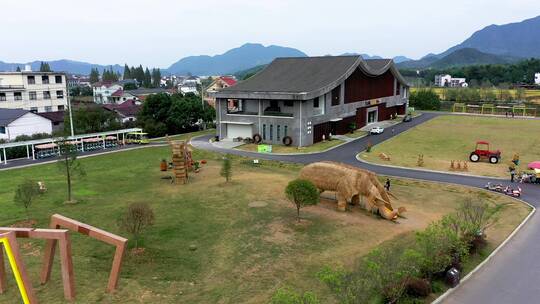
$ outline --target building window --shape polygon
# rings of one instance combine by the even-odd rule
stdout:
[[[341,86],[337,86],[339,87],[334,88],[331,93],[332,102],[331,103],[332,106],[336,106],[340,104],[340,98]]]
[[[287,137],[288,135],[288,126],[284,126],[284,137]]]
[[[55,77],[55,83],[60,84],[62,83],[62,76],[58,75],[56,76]]]
[[[59,105],[58,107],[58,111],[64,111],[64,105]]]
[[[35,76],[28,76],[27,78],[28,84],[35,84]]]
[[[284,106],[291,107],[295,106],[294,105],[294,102],[291,100],[288,100],[284,101]]]
[[[51,98],[50,91],[44,91],[43,94],[43,98],[45,99],[49,99]]]
[[[313,115],[323,115],[324,113],[324,106],[325,102],[324,99],[324,95],[319,97],[318,97],[313,100]]]
[[[277,141],[280,141],[280,132],[281,126],[279,125],[277,125],[276,137]]]
[[[52,112],[52,106],[45,106],[45,112]]]
[[[0,101],[6,101],[6,93],[0,93]]]
[[[266,140],[266,124],[263,124],[263,135],[262,133],[263,137],[263,140]]]
[[[36,107],[31,107],[30,110],[30,112],[35,113],[37,113],[38,112],[38,108]]]
[[[22,92],[14,92],[14,100],[18,101],[22,100]]]
[[[0,134],[6,134],[6,127],[2,126],[0,126]]]
[[[56,95],[57,99],[62,99],[64,98],[64,94],[62,90],[58,90],[60,91],[56,91]]]
[[[49,84],[49,76],[42,76],[42,84]]]
[[[31,100],[35,100],[37,99],[37,95],[35,91],[31,91],[33,92],[29,92],[29,99]]]
[[[269,128],[269,140],[272,141],[273,141],[273,125],[271,124]]]

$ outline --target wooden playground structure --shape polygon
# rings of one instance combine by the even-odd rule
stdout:
[[[521,117],[536,117],[537,111],[537,107],[528,107],[525,105],[497,105],[490,103],[472,104],[458,103],[454,103],[452,107],[452,112],[459,113],[466,113],[475,114],[490,115],[507,116],[509,115]]]
[[[7,255],[24,303],[33,304],[38,303],[18,248],[17,238],[43,239],[47,241],[43,258],[43,264],[40,276],[40,284],[46,284],[50,279],[56,248],[58,244],[60,254],[61,272],[65,300],[71,301],[75,299],[75,283],[69,232],[74,231],[98,240],[116,247],[106,291],[111,292],[116,291],[124,253],[129,240],[100,229],[57,214],[51,215],[50,229],[16,228],[0,227],[0,243],[6,250]],[[2,247],[0,247],[0,295],[6,291],[6,275]]]
[[[177,184],[186,184],[188,180],[188,171],[192,166],[192,155],[186,142],[184,141],[172,141],[168,140],[171,146],[172,150],[172,162],[174,175],[174,179]]]

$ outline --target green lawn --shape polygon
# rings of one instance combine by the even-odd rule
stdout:
[[[495,203],[511,202],[508,198],[472,189],[397,179],[393,181],[393,192],[400,199],[394,204],[407,207],[407,218],[401,220],[399,225],[383,220],[356,207],[348,213],[337,213],[333,200],[323,200],[320,205],[302,209],[303,222],[296,224],[295,210],[282,194],[286,184],[298,175],[299,165],[263,161],[261,167],[253,167],[247,159],[233,157],[233,181],[227,185],[219,175],[221,155],[195,150],[193,159],[209,161],[198,174],[192,174],[188,185],[174,185],[160,177],[168,174],[159,171],[160,159],[170,157],[169,147],[154,147],[81,159],[88,176],[74,180],[74,194],[79,204],[65,205],[66,196],[65,181],[55,163],[1,172],[0,205],[0,226],[7,226],[26,219],[23,208],[13,203],[14,190],[26,177],[46,182],[48,192],[37,199],[30,210],[31,218],[37,220],[37,227],[47,227],[50,214],[58,213],[127,237],[117,226],[117,220],[131,202],[146,202],[154,209],[156,222],[146,233],[142,243],[146,250],[143,255],[127,254],[121,276],[118,292],[112,295],[105,292],[113,248],[75,233],[71,234],[78,303],[266,303],[277,288],[287,286],[300,290],[314,290],[323,303],[337,303],[331,292],[315,275],[325,265],[350,265],[380,243],[398,238],[401,234],[424,228],[430,222],[453,210],[466,197],[475,197]],[[40,286],[38,280],[44,242],[20,240],[23,256],[41,303],[64,303],[58,261],[56,261],[49,285]],[[500,221],[487,234],[492,245],[501,242],[529,212],[529,208],[517,202],[505,207]],[[20,303],[14,280],[8,275],[8,292],[0,297],[0,303]],[[189,251],[190,244],[198,247],[196,251]]]
[[[316,143],[310,146],[305,147],[301,147],[278,145],[272,145],[272,153],[281,153],[285,154],[290,153],[290,154],[299,153],[306,153],[321,152],[344,143],[344,140],[335,139],[327,140]],[[257,152],[257,144],[245,144],[235,148],[237,149],[246,151]]]
[[[472,174],[490,176],[508,177],[508,166],[514,154],[519,153],[522,164],[517,168],[525,171],[527,163],[540,159],[540,120],[528,120],[470,116],[456,116],[448,115],[435,118],[391,139],[373,147],[371,153],[361,153],[362,158],[372,162],[409,167],[417,167],[418,154],[424,154],[424,168],[445,171],[450,171],[450,160],[467,161],[470,153],[474,150],[477,139],[490,141],[492,151],[498,149],[502,151],[502,159],[499,164],[495,165],[490,164],[486,161],[475,163],[468,162],[468,173]],[[391,157],[391,161],[384,161],[379,158],[379,153],[384,153]]]
[[[352,138],[358,138],[366,136],[369,133],[366,131],[361,131],[359,128],[352,133],[346,133],[345,136]]]

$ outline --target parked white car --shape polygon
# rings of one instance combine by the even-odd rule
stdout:
[[[374,127],[370,129],[370,134],[382,134],[384,132],[384,128],[378,127]]]

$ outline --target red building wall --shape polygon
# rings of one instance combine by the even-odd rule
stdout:
[[[358,68],[345,82],[345,103],[350,103],[360,101],[392,96],[394,95],[394,77],[390,70],[379,76],[373,77],[367,76]]]

